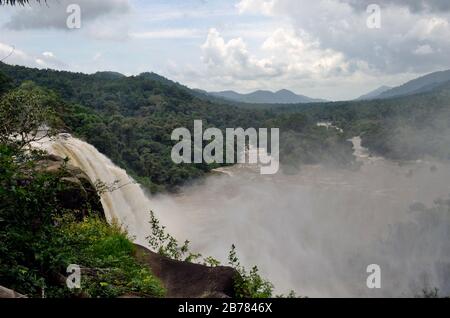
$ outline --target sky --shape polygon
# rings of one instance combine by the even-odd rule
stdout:
[[[244,93],[259,89],[277,90],[289,89],[299,94],[331,100],[353,99],[382,85],[396,86],[421,75],[450,68],[450,1],[443,0],[198,0],[47,0],[47,5],[32,4],[25,7],[0,7],[0,59],[7,63],[88,73],[100,71],[117,71],[129,76],[145,72],[154,72],[191,87],[210,91],[233,90]],[[69,29],[66,22],[71,13],[65,12],[69,4],[79,4],[81,28]]]

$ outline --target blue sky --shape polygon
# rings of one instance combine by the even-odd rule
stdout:
[[[396,85],[425,73],[449,68],[450,33],[448,1],[438,0],[420,1],[379,0],[381,24],[379,29],[369,29],[366,24],[369,15],[366,11],[367,4],[377,1],[333,0],[308,1],[304,0],[171,0],[167,1],[121,0],[48,0],[48,7],[39,5],[23,8],[2,7],[0,14],[2,29],[0,36],[0,60],[14,47],[16,52],[4,62],[43,68],[53,68],[90,73],[107,70],[116,71],[129,75],[152,71],[189,86],[213,91],[231,89],[241,92],[263,89],[276,90],[286,88],[305,95],[337,100],[354,98],[381,85]],[[69,30],[65,24],[68,14],[64,11],[70,3],[80,4],[82,29]]]

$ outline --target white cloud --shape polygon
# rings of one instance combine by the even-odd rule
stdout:
[[[45,51],[47,52],[43,52],[42,55],[46,57],[51,58],[55,57],[53,52]]]
[[[320,48],[342,53],[353,65],[358,65],[362,61],[369,65],[373,72],[397,74],[403,72],[427,72],[450,67],[450,61],[445,53],[450,51],[450,28],[449,24],[450,14],[446,8],[450,6],[442,1],[437,0],[429,3],[419,0],[409,2],[392,0],[380,1],[382,6],[381,17],[381,29],[370,29],[365,26],[368,15],[365,9],[369,1],[337,0],[318,0],[314,1],[300,0],[267,0],[263,1],[247,0],[241,0],[236,6],[242,15],[258,15],[268,16],[272,19],[289,19],[292,27],[299,34],[305,32],[320,42]],[[428,50],[428,54],[416,54],[416,48],[429,44],[433,51]],[[437,8],[444,9],[438,12]]]
[[[265,41],[262,47],[265,51],[269,52],[276,60],[282,60],[284,64],[285,74],[294,77],[321,77],[332,76],[335,74],[343,75],[349,72],[349,64],[342,53],[329,49],[322,49],[319,42],[313,39],[307,34],[303,32],[299,35],[292,30],[278,29]]]
[[[93,60],[96,61],[100,60],[103,56],[104,55],[100,52],[98,52],[94,55]]]
[[[131,32],[130,37],[138,39],[172,39],[183,38],[181,39],[190,38],[195,38],[200,37],[202,33],[198,29],[178,28],[171,29],[161,29],[148,31],[138,32]]]
[[[49,68],[66,69],[67,65],[63,62],[59,60],[55,57],[54,53],[46,51],[39,55],[35,55],[27,53],[22,50],[1,42],[0,43],[0,60],[6,63],[16,65],[22,65],[30,67],[45,68]]]
[[[202,46],[202,59],[206,66],[208,72],[207,77],[214,76],[216,80],[222,81],[241,80],[252,81],[282,78],[286,80],[293,79],[309,78],[322,79],[326,77],[349,75],[353,70],[350,64],[342,53],[327,49],[321,49],[319,42],[311,39],[307,33],[297,34],[292,30],[280,29],[276,30],[269,35],[258,50],[263,56],[258,58],[248,50],[247,45],[242,38],[234,38],[226,41],[216,29],[211,29],[205,42]]]
[[[207,66],[210,73],[217,76],[223,76],[232,78],[247,79],[251,79],[257,77],[271,77],[279,75],[281,72],[280,65],[269,58],[265,58],[259,59],[251,55],[247,48],[246,44],[242,38],[234,38],[226,42],[217,30],[213,28],[214,29],[210,29],[205,43],[201,46],[202,52],[202,60]]]
[[[254,12],[259,12],[263,14],[269,15],[273,13],[272,12],[275,2],[274,0],[265,1],[257,0],[241,0],[240,2],[236,4],[236,8],[238,9],[239,13]]]
[[[416,48],[416,50],[414,50],[414,54],[419,55],[428,55],[434,53],[434,51],[432,47],[430,45],[426,44],[427,45],[421,45]]]
[[[74,0],[61,0],[57,1],[49,1],[46,3],[30,3],[30,5],[22,8],[17,8],[14,13],[4,27],[11,29],[18,30],[50,28],[63,29],[68,30],[66,23],[69,13],[66,12],[68,5],[73,4]],[[131,5],[129,0],[77,0],[76,3],[81,7],[81,16],[82,26],[103,17],[109,17],[108,23],[113,24],[117,21],[112,17],[127,14],[131,9]]]

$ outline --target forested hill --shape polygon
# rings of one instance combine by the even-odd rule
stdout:
[[[280,128],[281,136],[280,160],[283,164],[297,166],[306,163],[328,163],[346,165],[353,160],[351,145],[344,136],[336,131],[317,127],[315,121],[302,114],[286,117],[282,114],[276,115],[272,110],[256,109],[247,109],[222,102],[215,102],[180,84],[171,81],[153,73],[144,73],[138,76],[127,77],[114,72],[103,72],[90,75],[84,74],[50,70],[40,70],[0,63],[0,74],[5,74],[12,81],[2,86],[18,89],[26,83],[26,90],[35,90],[45,97],[45,103],[52,105],[63,121],[66,130],[94,145],[100,151],[124,168],[144,185],[153,191],[175,190],[180,186],[207,173],[218,165],[195,164],[177,165],[172,162],[170,154],[174,142],[169,138],[174,128],[185,127],[191,130],[195,119],[202,119],[204,127],[213,126],[223,130],[227,128],[270,127]]]
[[[450,160],[450,82],[445,82],[428,92],[396,98],[367,101],[340,102],[316,105],[303,111],[304,114],[316,120],[329,121],[344,129],[348,137],[359,135],[362,137],[364,146],[369,148],[372,152],[390,159],[401,160],[415,160],[430,156],[443,160]],[[298,108],[292,107],[279,109],[280,112],[294,113],[298,112]]]
[[[126,170],[152,191],[175,190],[180,186],[207,173],[218,165],[196,164],[173,164],[170,154],[174,143],[170,137],[174,128],[185,127],[191,130],[195,119],[203,119],[204,127],[211,126],[220,128],[255,127],[280,128],[280,158],[283,168],[298,168],[303,164],[324,163],[343,166],[351,165],[353,160],[351,143],[346,140],[356,135],[362,135],[364,145],[374,152],[392,159],[410,160],[430,155],[446,160],[450,158],[450,83],[445,83],[430,92],[406,97],[380,100],[306,104],[257,108],[250,109],[206,99],[193,90],[153,73],[144,73],[140,75],[127,77],[114,72],[103,72],[90,75],[50,70],[40,70],[0,63],[0,92],[22,88],[39,92],[61,117],[64,128],[78,137],[83,138]],[[331,129],[316,126],[317,121],[329,121],[344,129],[344,133]]]
[[[48,90],[47,94],[54,99],[53,103],[62,105],[58,110],[69,131],[91,143],[115,162],[125,168],[153,191],[171,189],[201,175],[215,167],[201,164],[193,165],[175,165],[171,160],[170,154],[173,143],[170,138],[173,129],[180,127],[192,128],[194,119],[202,119],[205,126],[223,127],[259,127],[262,120],[266,117],[265,113],[239,109],[229,105],[225,107],[193,96],[182,86],[148,72],[138,76],[127,77],[106,73],[88,75],[84,74],[50,70],[40,70],[0,63],[0,71],[12,80],[14,88],[28,80]]]

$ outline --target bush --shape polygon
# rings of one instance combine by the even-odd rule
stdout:
[[[149,269],[140,264],[133,258],[134,246],[117,224],[109,225],[97,216],[102,211],[94,211],[87,205],[80,203],[79,209],[84,211],[63,209],[58,197],[60,191],[64,191],[65,185],[61,179],[65,174],[64,164],[59,172],[51,174],[42,172],[36,169],[37,163],[42,154],[38,152],[27,153],[0,143],[0,285],[6,286],[30,297],[72,297],[76,296],[99,297],[115,297],[126,294],[137,294],[148,297],[159,297],[164,295],[164,290],[160,283],[151,273]],[[83,268],[82,277],[82,290],[68,290],[65,281],[66,269],[69,264],[78,264]],[[81,220],[79,215],[88,217]]]
[[[268,298],[272,297],[273,289],[274,288],[273,284],[266,280],[262,278],[259,274],[259,270],[257,266],[255,266],[248,272],[240,263],[236,253],[236,248],[233,244],[229,254],[229,265],[238,271],[239,275],[235,276],[235,294],[237,298]]]
[[[65,265],[74,264],[81,264],[84,268],[82,272],[81,290],[88,297],[115,297],[127,294],[136,294],[146,297],[163,297],[164,289],[158,279],[153,276],[150,270],[138,264],[134,257],[135,247],[117,223],[110,225],[97,217],[88,217],[82,222],[76,222],[69,216],[59,220],[61,225],[53,239],[47,246],[49,257],[55,256],[54,249],[60,247],[58,253]]]

